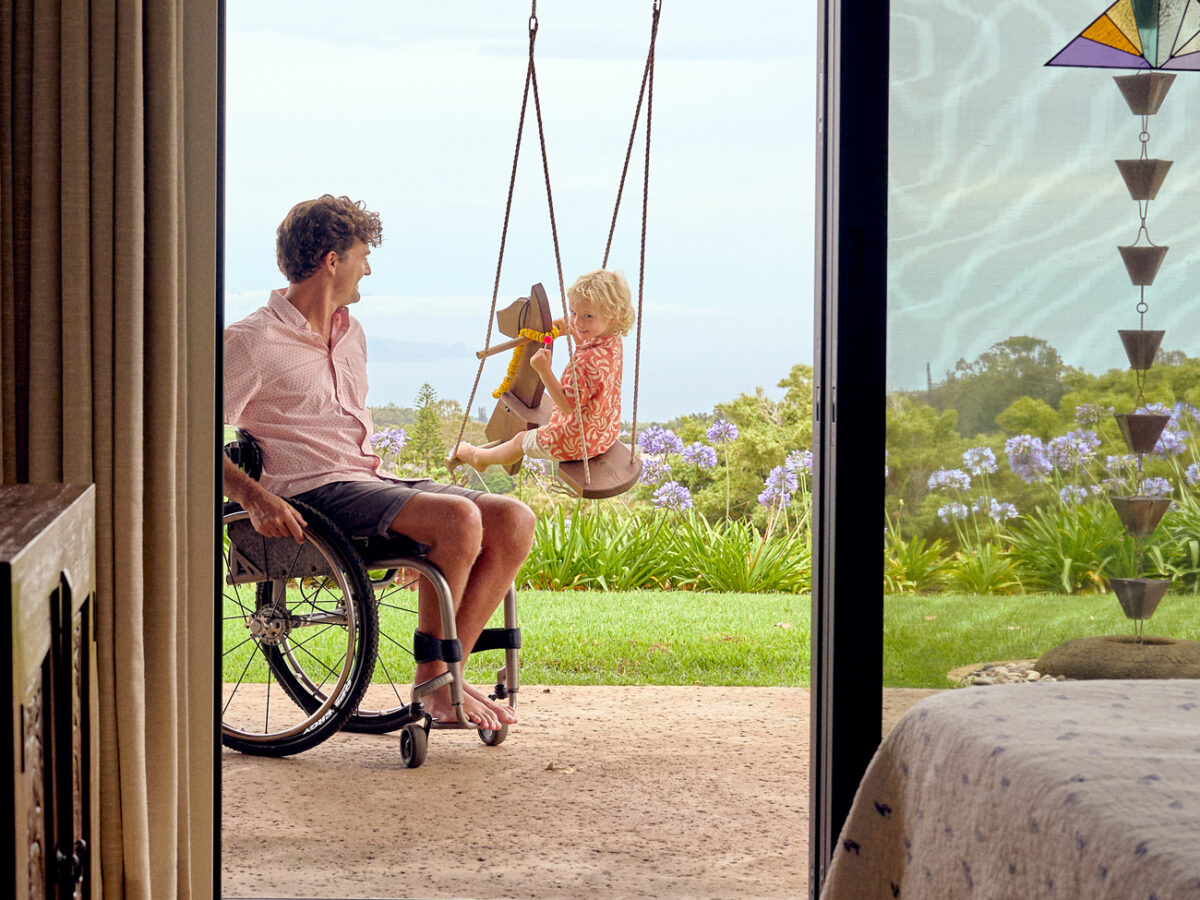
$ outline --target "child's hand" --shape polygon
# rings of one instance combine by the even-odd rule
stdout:
[[[544,381],[546,377],[550,375],[552,371],[552,354],[550,350],[543,347],[535,352],[530,359],[530,366]]]

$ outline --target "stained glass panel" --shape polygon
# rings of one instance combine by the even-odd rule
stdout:
[[[1049,66],[1100,67],[1140,69],[1148,68],[1194,69],[1193,61],[1173,62],[1173,58],[1193,51],[1192,42],[1200,32],[1200,0],[1118,0],[1048,62]]]
[[[1137,55],[1139,51],[1106,14],[1095,21],[1081,36],[1101,44],[1109,46],[1122,51]]]
[[[1184,14],[1173,52],[1177,55],[1188,52],[1187,47],[1200,33],[1200,0],[1192,0]]]

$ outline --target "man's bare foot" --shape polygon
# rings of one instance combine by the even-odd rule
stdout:
[[[468,722],[475,727],[498,731],[502,724],[498,715],[489,707],[488,703],[482,702],[470,691],[464,691],[462,710]],[[449,686],[446,686],[421,700],[426,710],[436,721],[452,724],[459,722],[454,707],[450,701]]]
[[[476,699],[490,709],[499,719],[502,724],[516,724],[518,720],[513,708],[505,704],[498,703],[490,699],[485,691],[469,684],[464,684],[464,693]]]

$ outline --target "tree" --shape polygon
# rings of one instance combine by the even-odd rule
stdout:
[[[424,383],[419,390],[416,400],[416,420],[409,434],[409,442],[405,453],[427,472],[431,472],[436,464],[445,456],[446,448],[441,436],[441,422],[436,392],[429,383]]]
[[[958,432],[965,437],[994,432],[998,415],[1023,396],[1042,401],[1051,408],[1057,408],[1061,398],[1068,388],[1063,378],[1074,369],[1066,366],[1058,352],[1043,339],[1026,336],[1014,336],[993,345],[971,363],[961,358],[942,384],[935,386],[932,393],[933,405],[940,410],[953,409],[958,412]]]
[[[1058,434],[1061,426],[1059,413],[1041,400],[1023,396],[1013,402],[1010,406],[995,417],[995,421],[1008,435],[1029,434],[1044,439],[1048,439]]]

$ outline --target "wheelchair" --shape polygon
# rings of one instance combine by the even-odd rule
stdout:
[[[492,731],[470,723],[463,712],[462,648],[457,638],[452,597],[441,571],[424,556],[428,548],[403,536],[350,536],[312,506],[291,500],[305,518],[304,541],[266,537],[253,530],[247,511],[230,501],[223,508],[222,743],[246,754],[281,756],[308,750],[341,730],[377,734],[399,732],[402,761],[412,769],[425,762],[431,728],[475,729],[484,743],[493,747],[506,740],[508,725]],[[505,656],[490,697],[513,706],[519,687],[519,632],[514,588],[510,586],[503,603],[504,628],[485,628],[471,653],[502,649]],[[261,451],[250,435],[240,430],[224,452],[241,469],[257,480],[262,470]],[[448,684],[457,722],[435,722],[421,704],[422,698]],[[413,630],[420,599],[438,604],[443,636],[440,640]],[[448,671],[424,683],[412,687],[415,663],[443,659]]]

